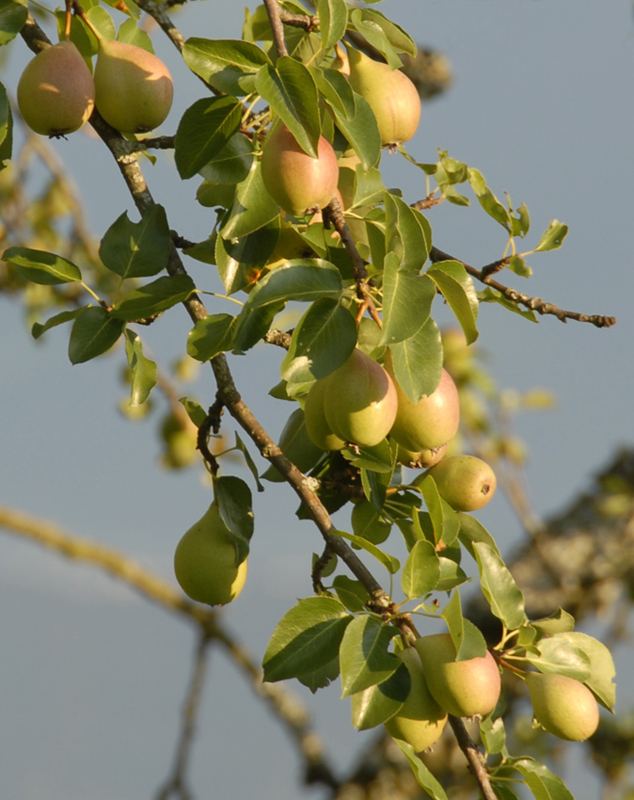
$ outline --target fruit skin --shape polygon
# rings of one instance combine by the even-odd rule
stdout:
[[[352,442],[362,447],[372,447],[384,439],[393,425],[397,407],[397,397],[394,385],[390,377],[383,367],[356,347],[347,361],[330,376],[324,392],[323,405],[326,421],[333,432],[341,439],[347,442]]]
[[[425,474],[431,475],[435,480],[439,493],[454,510],[468,512],[477,510],[488,504],[494,495],[497,483],[495,474],[490,466],[484,461],[473,456],[465,455],[460,455],[446,458],[428,470]]]
[[[596,731],[599,721],[599,711],[597,703],[592,693],[584,684],[567,676],[531,672],[526,675],[526,683],[529,690],[535,718],[546,730],[560,738],[570,741],[585,741]]]
[[[458,430],[460,415],[458,391],[453,380],[447,371],[443,369],[439,384],[432,394],[423,396],[418,403],[413,403],[407,396],[394,377],[391,358],[388,353],[385,360],[385,368],[393,378],[398,398],[398,408],[391,435],[403,448],[416,453],[442,446],[455,436]]]
[[[495,708],[501,691],[501,681],[499,669],[491,653],[487,651],[486,657],[455,662],[456,652],[451,636],[447,633],[429,635],[416,640],[415,647],[420,657],[428,687],[436,702],[450,714],[461,717],[487,714]]]
[[[176,577],[182,589],[191,599],[211,605],[224,605],[235,599],[243,588],[247,573],[247,560],[238,564],[236,546],[227,527],[220,517],[218,502],[214,501],[202,518],[191,526],[178,543],[174,557],[174,568]]]
[[[350,74],[349,81],[353,89],[368,102],[377,120],[382,145],[391,146],[406,142],[414,136],[418,127],[421,113],[421,102],[417,89],[411,80],[399,69],[393,70],[388,64],[375,61],[360,51],[349,47],[348,54],[350,65]]]
[[[122,42],[100,39],[94,77],[97,109],[106,122],[119,131],[127,133],[140,133],[153,130],[165,120],[170,110],[173,97],[173,82],[168,69],[160,59],[142,48]]]
[[[411,679],[411,686],[410,691],[403,705],[397,714],[384,723],[385,727],[392,737],[408,742],[416,752],[421,752],[432,746],[438,740],[444,729],[448,718],[446,713],[435,701],[428,690],[423,673],[421,661],[414,647],[408,647],[398,654],[406,665]]]
[[[337,188],[338,176],[338,166],[335,152],[327,140],[321,135],[318,145],[318,158],[313,158],[303,151],[288,128],[281,125],[270,132],[263,148],[261,164],[263,182],[270,195],[283,210],[296,216],[302,216],[308,209],[322,208],[330,202]]]
[[[311,441],[317,446],[324,450],[340,450],[346,445],[345,441],[334,434],[326,419],[324,408],[324,395],[330,376],[317,380],[310,390],[306,398],[304,410],[306,430]]]
[[[89,69],[79,51],[71,41],[65,40],[58,44],[41,51],[27,65],[20,78],[17,89],[17,99],[20,112],[29,128],[42,135],[58,136],[74,132],[83,126],[92,113],[95,102],[95,85]]]
[[[418,452],[413,452],[406,449],[399,445],[397,451],[397,462],[410,468],[425,469],[429,468],[440,462],[445,455],[447,450],[447,443],[437,448],[428,449]]]

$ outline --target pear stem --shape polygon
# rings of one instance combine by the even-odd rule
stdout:
[[[105,40],[103,36],[89,19],[86,14],[83,8],[77,0],[70,0],[76,16],[78,16],[86,25],[93,34],[99,43],[103,42]]]

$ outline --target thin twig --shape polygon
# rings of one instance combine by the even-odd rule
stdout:
[[[449,722],[456,737],[457,743],[467,759],[471,770],[481,790],[484,800],[498,800],[498,799],[491,785],[487,771],[485,766],[483,757],[472,740],[462,719],[449,714]]]

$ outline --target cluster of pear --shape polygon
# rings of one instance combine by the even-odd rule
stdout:
[[[285,212],[298,216],[326,206],[337,192],[339,172],[336,154],[330,143],[322,135],[319,140],[316,158],[304,152],[289,129],[281,124],[274,126],[265,143],[262,153],[262,178],[267,191]],[[346,75],[352,87],[370,106],[376,118],[382,146],[394,147],[412,138],[418,127],[421,111],[420,98],[413,82],[400,70],[392,70],[388,64],[375,61],[357,50],[350,48],[348,57],[338,59],[340,71]]]
[[[111,126],[124,133],[140,133],[152,130],[163,122],[170,110],[173,96],[173,84],[169,71],[160,59],[142,48],[119,41],[110,41],[98,35],[98,53],[93,78],[90,67],[73,42],[66,39],[41,51],[27,65],[20,78],[17,89],[18,108],[26,124],[37,133],[51,137],[63,136],[79,129],[88,120],[95,106],[101,115]]]
[[[323,450],[341,450],[348,442],[363,447],[373,447],[388,435],[398,443],[401,463],[429,468],[413,482],[416,486],[428,475],[432,475],[442,497],[457,511],[476,511],[491,501],[496,488],[496,475],[486,462],[473,456],[463,455],[445,457],[447,444],[457,433],[460,413],[458,391],[449,373],[443,369],[438,388],[415,403],[410,400],[395,378],[388,350],[383,367],[356,347],[347,361],[330,375],[316,381],[307,395],[304,407],[306,430],[312,442]]]

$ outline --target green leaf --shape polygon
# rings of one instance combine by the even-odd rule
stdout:
[[[150,36],[145,31],[140,28],[134,19],[128,19],[121,24],[117,33],[117,41],[129,44],[143,49],[154,55],[154,50]]]
[[[263,338],[269,329],[276,314],[284,308],[286,302],[281,301],[251,310],[245,306],[236,318],[232,352],[242,354],[247,351]]]
[[[497,199],[486,184],[485,180],[481,173],[475,168],[468,168],[469,182],[479,201],[481,206],[487,213],[507,230],[511,233],[511,218],[508,211]]]
[[[7,165],[3,162],[10,160],[12,153],[12,148],[13,120],[10,105],[5,88],[0,82],[0,171]]]
[[[480,302],[496,303],[502,306],[508,310],[519,315],[537,324],[538,320],[533,311],[523,308],[516,303],[508,299],[500,292],[489,287],[484,290],[477,293]]]
[[[231,349],[233,336],[234,316],[227,314],[214,314],[196,322],[193,329],[189,332],[187,340],[187,354],[197,360],[203,362],[207,361],[220,353]]]
[[[352,579],[345,575],[337,575],[333,580],[333,586],[341,602],[351,611],[356,613],[363,610],[366,602],[370,599],[368,593],[360,582]]]
[[[47,330],[65,323],[66,322],[75,319],[83,309],[79,308],[71,311],[65,311],[53,316],[43,324],[38,323],[34,323],[31,330],[31,333],[34,339],[40,338]]]
[[[354,504],[351,515],[351,522],[354,534],[371,542],[376,545],[380,544],[388,538],[391,530],[391,523],[386,521],[381,512],[365,498]]]
[[[270,105],[293,135],[301,148],[312,158],[317,158],[317,151],[321,128],[317,87],[309,69],[304,65],[289,56],[283,56],[277,59],[275,67],[268,65],[261,67],[256,79],[256,89],[263,99]]]
[[[289,349],[281,365],[281,377],[290,384],[307,383],[328,375],[347,361],[356,344],[357,331],[355,321],[351,313],[334,298],[323,297],[311,305],[302,317],[294,330]]]
[[[28,15],[28,8],[25,0],[0,0],[0,46],[4,45],[11,41],[19,33],[27,19]]]
[[[480,722],[480,729],[481,737],[487,753],[491,755],[499,753],[504,749],[506,742],[506,734],[503,719],[500,717],[494,720],[489,717],[487,717]]]
[[[124,332],[126,340],[125,346],[127,359],[132,375],[131,393],[129,407],[133,408],[141,405],[146,402],[153,388],[157,382],[157,364],[144,356],[141,338],[134,332],[128,329]]]
[[[119,338],[125,327],[124,321],[115,318],[101,306],[85,307],[77,316],[73,324],[70,336],[68,354],[72,364],[82,363],[97,357],[111,348]]]
[[[530,228],[530,216],[526,205],[523,203],[517,210],[517,217],[513,217],[511,213],[511,232],[514,237],[524,237],[528,232]]]
[[[311,441],[306,430],[303,408],[297,408],[290,415],[280,435],[278,445],[286,457],[303,473],[308,472],[323,456],[324,452]],[[261,477],[272,482],[281,482],[285,479],[272,464]]]
[[[192,177],[215,157],[219,156],[229,141],[240,128],[243,109],[242,105],[234,96],[204,98],[197,101],[185,111],[179,123],[175,139],[175,161],[180,177],[184,180]]]
[[[526,263],[524,259],[518,256],[512,256],[509,261],[509,269],[515,274],[521,277],[527,278],[532,275],[532,270]]]
[[[195,285],[188,274],[176,274],[161,277],[130,292],[118,303],[112,308],[112,315],[119,319],[131,322],[152,317],[163,312],[175,305],[186,300],[195,289]]]
[[[369,469],[361,468],[361,483],[366,498],[378,509],[382,509],[386,500],[387,492],[387,488],[391,480],[391,472],[378,472],[374,469]]]
[[[364,615],[356,618],[347,626],[340,648],[340,661],[342,692],[342,698],[383,682],[396,672],[402,663],[398,657],[386,651],[393,637],[399,634],[398,629],[369,616]]]
[[[400,561],[395,557],[387,554],[382,551],[372,543],[358,536],[349,534],[339,530],[330,532],[336,535],[340,536],[360,548],[365,550],[377,559],[387,569],[390,574],[394,574],[400,570]]]
[[[379,162],[381,154],[381,140],[376,119],[370,106],[365,99],[354,92],[354,99],[356,111],[353,119],[348,119],[345,114],[338,110],[336,106],[332,106],[337,126],[359,157],[364,170],[368,170],[376,166]]]
[[[348,81],[342,73],[334,69],[322,69],[315,67],[311,67],[311,72],[317,88],[320,93],[331,107],[336,109],[348,121],[353,120],[356,113],[355,95]]]
[[[429,319],[432,304],[436,294],[436,288],[432,280],[425,276],[418,275],[400,267],[398,256],[392,252],[388,252],[384,262],[383,289],[383,331],[380,344],[394,344],[409,339],[417,333]]]
[[[564,239],[568,232],[568,226],[554,219],[549,225],[548,229],[543,233],[539,245],[536,247],[534,252],[540,252],[557,249],[562,245]]]
[[[412,746],[404,741],[397,739],[394,740],[405,756],[418,783],[432,800],[447,800],[447,796],[441,785],[416,754]]]
[[[23,277],[34,283],[45,285],[55,285],[72,282],[81,281],[82,276],[79,268],[73,263],[56,254],[34,249],[17,247],[13,247],[4,251],[2,259],[12,264]]]
[[[411,401],[417,403],[425,395],[431,394],[438,386],[442,372],[443,355],[440,332],[434,320],[430,317],[415,335],[404,341],[390,345],[394,374],[399,385]]]
[[[340,273],[334,265],[321,259],[298,259],[290,260],[270,272],[260,280],[250,293],[245,308],[253,309],[283,300],[287,301],[292,300],[310,302],[325,297],[336,297],[341,292],[342,286]]]
[[[552,773],[547,767],[528,758],[510,760],[509,763],[524,776],[526,784],[537,800],[575,800],[567,788],[561,778]]]
[[[253,477],[259,492],[263,492],[264,488],[259,479],[258,470],[245,444],[236,431],[235,434],[235,438],[236,442],[235,446],[243,455],[247,466]]]
[[[512,576],[499,554],[489,545],[483,542],[473,542],[473,548],[480,573],[481,589],[491,608],[492,613],[501,620],[508,630],[513,630],[520,627],[526,620],[523,596]]]
[[[422,494],[429,512],[436,542],[442,541],[446,547],[450,547],[458,537],[460,527],[460,522],[457,514],[439,494],[435,481],[431,474],[423,473],[422,478],[417,478],[415,482]]]
[[[476,559],[476,554],[473,545],[477,542],[482,542],[488,545],[494,552],[497,556],[501,558],[500,552],[492,536],[476,518],[463,512],[459,512],[458,517],[460,525],[459,539],[474,559]]]
[[[386,250],[397,254],[403,263],[405,269],[417,274],[428,259],[432,239],[431,228],[425,217],[418,211],[409,206],[399,197],[389,192],[385,192],[384,199],[386,214]]]
[[[450,306],[463,330],[468,344],[473,343],[479,336],[476,324],[479,307],[479,303],[472,279],[468,274],[462,264],[456,261],[435,262],[425,273],[434,281]]]
[[[154,276],[166,267],[170,255],[171,241],[165,209],[157,204],[148,209],[138,224],[129,220],[126,212],[119,216],[106,232],[100,244],[99,255],[104,265],[110,270],[125,279]]]
[[[548,617],[537,620],[532,620],[530,624],[541,636],[551,636],[560,633],[568,632],[574,630],[575,618],[561,607],[557,611]]]
[[[317,689],[326,687],[339,676],[339,660],[338,655],[325,665],[313,671],[297,676],[298,681],[315,693]]]
[[[440,576],[437,584],[435,588],[437,592],[444,591],[448,591],[471,580],[461,568],[458,563],[451,558],[443,556],[439,556]]]
[[[417,55],[417,47],[414,41],[408,33],[401,27],[389,19],[382,13],[374,9],[369,9],[365,8],[360,10],[362,19],[365,24],[374,26],[375,30],[379,29],[382,30],[387,40],[397,51],[406,53],[413,57]],[[401,65],[400,60],[397,66]]]
[[[220,517],[234,537],[238,551],[238,562],[242,563],[249,553],[249,544],[254,528],[254,517],[252,509],[252,496],[248,485],[240,478],[233,476],[222,476],[216,478],[214,482],[215,497],[219,506]]]
[[[253,145],[249,139],[241,133],[232,136],[223,148],[210,159],[199,171],[204,178],[216,184],[227,185],[233,185],[242,182],[248,175],[254,158],[253,151]]]
[[[587,687],[592,691],[599,703],[609,710],[614,710],[616,688],[613,679],[616,673],[613,658],[608,648],[600,641],[584,633],[573,631],[559,632],[553,638],[566,640],[574,645],[589,661],[589,676],[583,680]]]
[[[360,730],[367,730],[384,723],[398,712],[410,691],[411,685],[411,679],[405,665],[401,663],[395,673],[382,683],[371,686],[366,689],[351,696],[352,725]]]
[[[527,652],[526,659],[537,668],[540,672],[548,674],[561,674],[584,683],[590,676],[590,661],[587,655],[578,649],[571,641],[557,637],[545,637],[534,643],[533,647],[537,650],[537,654],[533,654],[533,648]]]
[[[359,469],[372,471],[378,473],[387,473],[391,477],[394,470],[394,461],[389,443],[384,439],[378,444],[372,447],[365,447],[343,448],[341,452],[344,457],[352,464]]]
[[[269,258],[273,253],[280,235],[279,220],[276,219],[263,227],[247,235],[237,239],[229,240],[224,239],[220,236],[216,237],[215,252],[215,261],[226,292],[230,295],[253,284]]]
[[[182,397],[178,400],[183,406],[189,417],[196,427],[200,428],[208,416],[206,411],[196,402],[186,397]]]
[[[338,655],[340,644],[346,628],[353,618],[339,601],[325,597],[312,597],[300,601],[286,613],[275,629],[263,658],[264,680],[272,682],[287,679],[309,673],[328,664]]]
[[[261,48],[252,43],[239,40],[214,40],[192,37],[186,41],[183,50],[183,58],[188,67],[213,87],[228,95],[241,96],[255,92],[255,79],[261,67],[270,63],[269,58]]]
[[[442,611],[442,616],[447,624],[456,652],[456,661],[469,660],[473,658],[482,658],[486,656],[487,648],[483,635],[475,625],[463,617],[459,592],[454,591],[451,598]]]
[[[319,18],[319,29],[322,39],[322,46],[325,52],[329,50],[345,35],[348,19],[348,13],[346,4],[344,0],[317,0],[317,11]]]
[[[401,578],[401,585],[404,595],[411,599],[423,597],[435,588],[440,575],[440,566],[438,556],[433,545],[427,541],[417,541],[411,550],[404,566]]]
[[[270,196],[264,185],[261,175],[261,168],[259,159],[254,159],[247,178],[238,185],[233,205],[220,230],[220,235],[226,240],[231,240],[245,236],[263,227],[280,215],[278,206]]]

